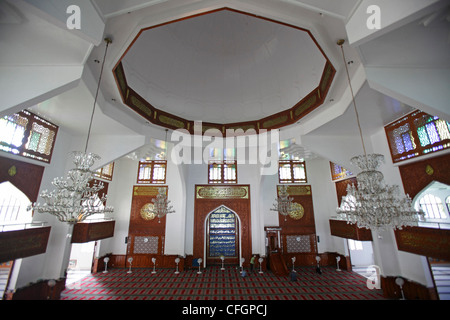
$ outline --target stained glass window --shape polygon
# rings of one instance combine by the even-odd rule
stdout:
[[[164,184],[166,181],[166,176],[167,160],[151,160],[149,161],[140,161],[139,163],[137,183],[140,184]]]
[[[56,138],[58,127],[44,119],[26,110],[20,112],[0,119],[0,150],[11,153],[46,162],[50,162],[52,151]]]
[[[442,150],[450,147],[450,123],[433,116],[427,114],[419,110],[413,112],[390,124],[385,127],[393,161],[396,162],[405,160],[432,152]]]
[[[290,160],[279,160],[279,183],[307,183],[306,170],[306,166],[304,161]]]
[[[218,257],[222,256],[228,258],[237,256],[236,240],[237,230],[237,224],[238,222],[234,213],[224,207],[220,207],[214,212],[209,215],[208,232],[209,237],[208,246],[208,250],[209,252],[208,257]]]
[[[348,178],[348,177],[352,176],[352,172],[337,164],[332,162],[330,162],[331,173],[332,179],[334,182],[336,180]]]

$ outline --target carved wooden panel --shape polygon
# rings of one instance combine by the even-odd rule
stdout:
[[[152,199],[156,198],[159,188],[165,188],[168,194],[167,186],[159,186],[134,186],[133,191],[133,195],[131,207],[128,239],[127,256],[133,258],[133,266],[140,267],[152,267],[153,265],[151,258],[155,258],[159,262],[163,259],[164,251],[165,232],[166,224],[166,217],[161,218],[150,216],[143,210],[147,204],[153,204]],[[145,239],[150,239],[154,242],[157,237],[157,249],[155,253],[150,254],[146,253],[142,253],[142,243],[144,243]]]
[[[282,229],[282,234],[304,234],[302,235],[311,234],[315,234],[315,224],[312,194],[311,186],[307,185],[289,185],[287,190],[289,197],[293,197],[293,202],[297,210],[292,214],[288,216],[279,215],[279,225]]]
[[[419,227],[408,227],[401,230],[395,230],[395,234],[398,250],[404,251],[416,254],[439,259],[450,261],[450,230]]]
[[[84,243],[103,239],[115,236],[114,233],[115,222],[113,219],[112,221],[90,222],[77,223],[74,227],[72,238],[72,243]]]
[[[51,227],[38,227],[40,228],[35,228],[20,230],[0,232],[0,263],[39,254],[45,253],[47,245]]]
[[[441,182],[450,185],[450,154],[445,155],[428,159],[410,164],[400,166],[399,168],[405,192],[412,198],[413,198],[424,188],[433,181]]]
[[[372,241],[372,235],[371,230],[364,228],[359,228],[354,224],[348,224],[346,221],[330,219],[329,221],[330,225],[331,235],[348,239],[363,241]]]
[[[228,186],[206,185],[196,185],[196,195],[194,209],[194,231],[193,258],[196,259],[200,258],[204,259],[205,231],[205,220],[209,214],[222,205],[227,207],[239,216],[240,224],[240,232],[242,248],[242,256],[245,258],[247,265],[252,253],[251,232],[251,217],[250,194],[250,185],[232,185]]]

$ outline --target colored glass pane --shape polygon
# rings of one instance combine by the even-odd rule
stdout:
[[[443,140],[450,139],[450,136],[449,123],[443,120],[440,119],[435,121],[436,126],[439,133],[440,139]]]
[[[419,138],[420,143],[422,147],[427,145],[430,144],[430,143],[426,130],[425,126],[424,126],[417,128],[417,131]]]
[[[405,147],[405,151],[408,152],[415,149],[414,148],[411,139],[411,135],[409,133],[405,133],[401,135],[403,136],[402,137],[403,143]]]
[[[36,151],[37,150],[41,134],[34,132],[32,132],[30,138],[29,145],[28,143],[27,149],[34,151]]]
[[[425,126],[428,134],[429,140],[430,138],[430,143],[433,144],[440,141],[440,139],[434,122],[428,122]]]
[[[403,153],[405,151],[404,148],[403,141],[401,137],[400,136],[396,136],[394,137],[395,141],[396,153],[399,154]]]

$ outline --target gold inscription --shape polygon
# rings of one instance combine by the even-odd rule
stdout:
[[[249,196],[248,191],[248,186],[197,186],[196,198],[199,199],[234,199],[232,198],[239,199],[248,199]]]

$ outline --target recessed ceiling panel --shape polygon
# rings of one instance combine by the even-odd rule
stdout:
[[[191,121],[200,121],[221,124],[248,122],[266,118],[289,109],[296,105],[319,87],[326,73],[330,81],[330,69],[333,76],[334,69],[308,30],[229,9],[223,9],[145,29],[141,31],[120,61],[127,84],[144,101],[157,110]],[[318,92],[319,97],[310,104],[316,106],[322,98]],[[294,118],[293,111],[289,117]]]

